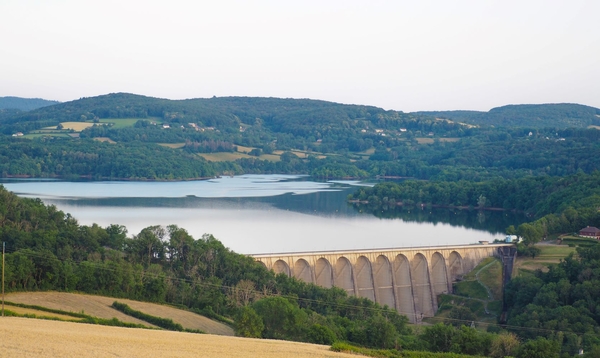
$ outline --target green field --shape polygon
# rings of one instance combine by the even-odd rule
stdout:
[[[158,124],[162,124],[162,120],[161,120],[157,117],[150,117],[148,118],[120,118],[100,119],[99,122],[102,123],[111,123],[113,124],[113,128],[118,129],[123,128],[130,127],[134,126],[135,123],[140,120],[146,120],[155,122]]]
[[[66,133],[57,131],[55,132],[47,132],[39,133],[26,134],[21,138],[34,139],[32,138],[49,137],[71,137]]]
[[[174,149],[178,149],[181,148],[185,146],[185,143],[156,143],[161,146],[170,148]]]

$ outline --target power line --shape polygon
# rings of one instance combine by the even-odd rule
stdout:
[[[316,299],[298,297],[296,296],[279,294],[252,289],[253,290],[242,290],[263,297],[280,297],[300,302],[317,304],[324,304],[339,308],[354,309],[377,313],[384,313],[395,312],[401,315],[409,315],[388,308],[387,310],[382,307],[368,307],[337,302],[326,303]],[[427,317],[427,319],[442,322],[448,321],[460,323],[465,323],[468,327],[472,322],[482,326],[495,326],[511,330],[529,331],[543,333],[570,333],[578,335],[582,334],[570,331],[555,330],[532,327],[526,327],[479,321],[439,317]],[[183,283],[188,283],[199,286],[215,288],[234,291],[237,287],[198,281],[191,279],[175,277],[164,277],[168,280]],[[9,253],[22,253],[27,256],[60,262],[64,261],[56,257],[50,257],[44,254],[35,251],[9,250]],[[96,269],[114,272],[120,271],[113,268],[107,267],[102,263],[82,259],[80,260],[70,260],[71,262],[79,264],[86,263]],[[155,274],[144,269],[140,271],[145,277],[160,278],[161,274]],[[416,318],[420,314],[411,314]]]

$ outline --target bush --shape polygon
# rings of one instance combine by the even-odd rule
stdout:
[[[142,312],[131,309],[128,305],[116,301],[112,303],[112,307],[124,313],[133,317],[143,320],[147,322],[168,330],[179,331],[185,331],[181,324],[174,323],[172,319],[157,317],[146,314]]]

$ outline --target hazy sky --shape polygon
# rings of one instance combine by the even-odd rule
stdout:
[[[503,104],[573,102],[600,107],[600,0],[513,0],[492,1],[478,0],[312,1],[272,0],[237,1],[221,0],[208,1],[48,0],[0,0],[0,96],[36,97],[64,101],[114,92],[127,92],[171,99],[223,96],[260,96],[320,99],[344,103],[365,104],[403,111],[456,109],[486,110]]]

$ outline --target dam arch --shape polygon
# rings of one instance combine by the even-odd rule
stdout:
[[[294,277],[308,283],[313,283],[312,272],[311,268],[307,261],[304,259],[297,259],[294,265]]]
[[[334,286],[344,289],[349,295],[355,295],[356,293],[354,282],[352,265],[347,258],[342,256],[336,261],[334,277]]]
[[[415,318],[415,303],[413,291],[410,263],[407,257],[402,254],[398,254],[394,260],[393,265],[395,285],[396,309],[399,313],[404,314],[413,322]]]
[[[463,264],[463,260],[460,254],[453,250],[450,254],[448,262],[449,272],[450,276],[450,280],[453,281],[465,274]]]
[[[414,291],[416,311],[416,315],[421,314],[421,316],[430,317],[434,315],[435,311],[433,301],[433,297],[428,263],[426,258],[422,253],[417,253],[414,257],[411,263],[411,268],[412,284]]]
[[[288,264],[285,261],[281,260],[277,260],[274,264],[272,270],[277,274],[283,273],[287,275],[289,278],[291,275],[290,268]]]
[[[374,275],[375,287],[377,291],[377,304],[386,305],[391,308],[396,308],[396,302],[392,274],[392,268],[388,258],[383,255],[379,255],[375,261],[374,270]]]
[[[395,308],[397,312],[407,316],[412,323],[419,323],[425,317],[432,317],[437,310],[437,295],[451,290],[452,283],[471,270],[485,258],[493,256],[502,256],[503,252],[514,251],[514,244],[476,244],[447,246],[331,251],[251,255],[253,258],[276,273],[282,273],[306,282],[311,282],[323,287],[338,287],[345,290],[350,295],[369,298],[383,305]]]
[[[358,291],[357,296],[367,298],[373,301],[376,301],[375,289],[373,277],[373,273],[371,263],[365,256],[359,256],[355,265],[356,267],[356,284]]]
[[[333,269],[330,263],[327,259],[323,258],[319,258],[316,262],[315,267],[315,272],[316,284],[322,287],[329,288],[333,287]]]
[[[444,257],[438,252],[433,254],[431,261],[431,275],[433,290],[434,295],[437,296],[444,293],[448,293],[449,291],[448,279],[446,267],[446,263]]]

